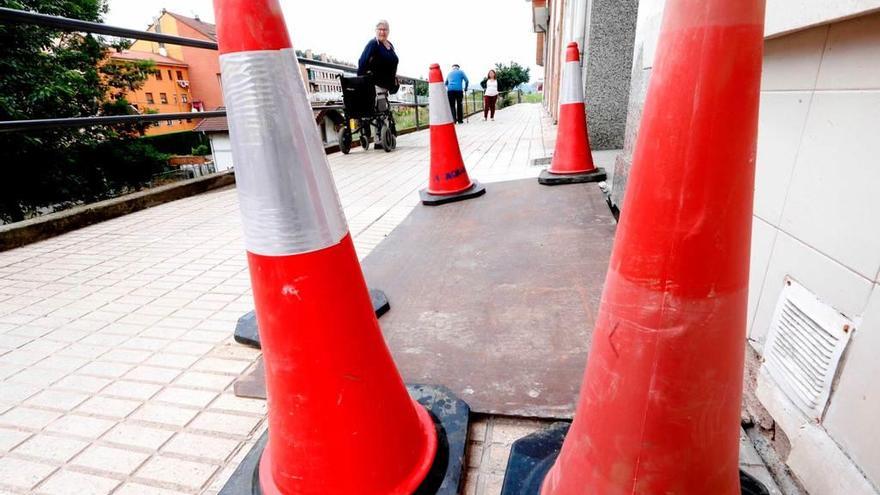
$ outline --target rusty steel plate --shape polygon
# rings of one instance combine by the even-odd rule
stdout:
[[[436,207],[419,206],[362,262],[366,278],[385,291],[393,307],[379,323],[406,382],[443,384],[468,403],[474,412],[567,419],[573,414],[616,224],[596,184],[577,184],[548,188],[533,179],[487,184],[487,193],[479,198]]]
[[[488,184],[484,197],[435,207],[419,205],[362,263],[367,281],[386,292],[392,308],[379,322],[396,362],[406,382],[444,385],[467,402],[473,412],[544,418],[569,418],[573,415],[616,224],[596,184],[575,184],[549,188],[532,179]],[[265,398],[261,365],[235,386],[237,395]]]

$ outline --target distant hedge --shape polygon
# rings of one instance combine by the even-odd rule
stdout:
[[[159,153],[187,155],[191,154],[193,149],[203,145],[209,147],[209,141],[206,135],[200,132],[186,131],[178,132],[141,138],[144,143],[153,146]]]

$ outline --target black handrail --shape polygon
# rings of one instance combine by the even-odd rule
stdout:
[[[66,118],[0,121],[0,133],[27,130],[35,130],[62,127],[84,127],[96,125],[108,125],[126,123],[151,122],[166,120],[199,119],[226,116],[226,110],[218,110],[214,111],[169,113],[140,114]]]
[[[0,23],[37,25],[67,31],[77,31],[101,34],[124,38],[137,39],[213,50],[217,50],[217,43],[213,41],[200,40],[138,30],[111,26],[99,23],[37,13],[7,8],[0,8]]]
[[[67,31],[74,31],[94,33],[123,38],[158,42],[212,50],[217,50],[219,45],[214,41],[201,40],[126,28],[122,28],[99,23],[8,8],[0,7],[0,24],[25,24],[42,26]],[[346,71],[356,71],[357,67],[302,57],[296,57],[300,63]],[[425,81],[415,78],[400,76],[399,78],[408,82]]]
[[[99,23],[8,8],[0,7],[0,24],[22,24],[42,26],[61,30],[94,33],[123,38],[151,41],[211,50],[218,50],[217,42],[175,36],[171,35],[111,26]],[[83,127],[95,125],[107,125],[125,123],[216,117],[226,116],[226,110],[215,110],[200,112],[81,117],[71,118],[0,121],[0,132],[44,129],[56,127]],[[326,68],[352,72],[357,70],[356,67],[301,57],[296,58],[301,63]],[[313,105],[312,110],[339,109],[342,105]],[[399,75],[400,80],[413,84],[426,81]],[[415,103],[406,103],[394,102],[393,105],[411,107],[426,106]]]

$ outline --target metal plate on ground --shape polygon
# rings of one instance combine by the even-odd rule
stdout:
[[[367,280],[384,290],[394,305],[379,323],[405,381],[445,385],[469,404],[473,412],[568,419],[573,414],[616,224],[596,184],[577,184],[548,188],[532,179],[490,184],[491,193],[477,199],[435,207],[418,206],[362,263]]]
[[[548,418],[571,418],[574,410],[616,224],[596,184],[577,184],[548,188],[530,179],[491,184],[491,194],[476,199],[437,207],[418,206],[362,263],[367,280],[384,291],[395,305],[379,322],[405,382],[445,385],[467,403],[473,412]],[[235,385],[235,395],[265,398],[262,363]]]

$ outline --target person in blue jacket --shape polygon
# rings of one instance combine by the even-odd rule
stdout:
[[[448,98],[454,121],[458,123],[463,123],[464,114],[463,107],[463,94],[468,90],[469,81],[465,73],[460,68],[459,64],[453,64],[452,69],[447,75],[445,83],[447,90]]]
[[[376,37],[369,41],[363,51],[358,63],[358,76],[371,76],[375,85],[388,91],[394,95],[400,87],[396,76],[399,60],[393,45],[387,38],[390,31],[388,21],[380,20],[376,26]]]

